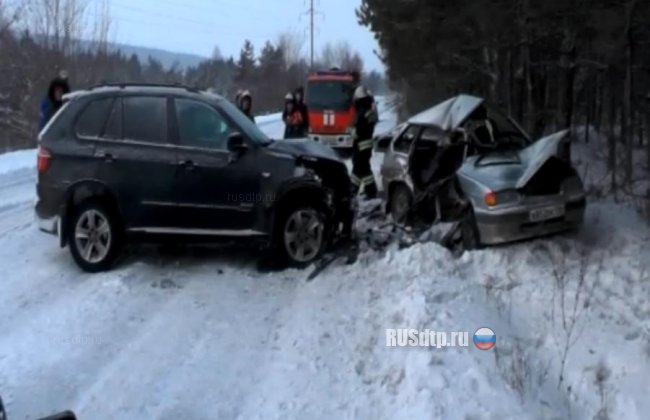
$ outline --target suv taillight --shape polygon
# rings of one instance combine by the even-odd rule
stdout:
[[[37,157],[37,164],[38,172],[41,173],[45,172],[48,168],[50,164],[51,159],[51,155],[49,151],[41,146],[39,146]]]

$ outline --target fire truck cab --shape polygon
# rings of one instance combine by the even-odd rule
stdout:
[[[310,123],[309,138],[314,141],[322,143],[335,148],[349,148],[353,147],[352,131],[355,115],[353,103],[354,79],[352,72],[335,69],[326,71],[316,71],[308,75],[305,100],[309,110],[309,119]]]

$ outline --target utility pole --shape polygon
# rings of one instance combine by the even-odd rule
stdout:
[[[310,68],[313,69],[315,62],[315,35],[316,31],[315,24],[315,19],[317,14],[323,15],[316,10],[317,4],[316,0],[309,0],[309,8],[305,12],[301,13],[301,19],[303,15],[309,15],[310,27],[309,26],[310,48]]]
[[[311,55],[310,60],[310,66],[313,71],[314,63],[314,0],[310,0],[310,7],[309,11],[310,15],[310,55]]]

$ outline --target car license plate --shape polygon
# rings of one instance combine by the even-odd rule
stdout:
[[[559,205],[557,206],[552,206],[536,209],[529,212],[529,218],[531,222],[540,222],[544,221],[558,218],[564,216],[565,212],[565,209],[563,205]]]

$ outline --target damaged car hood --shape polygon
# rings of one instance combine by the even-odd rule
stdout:
[[[285,140],[275,141],[268,146],[268,149],[273,152],[289,155],[293,157],[308,157],[331,160],[342,162],[334,150],[327,146],[308,139],[291,140]]]
[[[435,106],[414,116],[408,120],[409,124],[436,126],[445,131],[452,131],[460,127],[467,119],[474,110],[484,103],[484,99],[468,95],[459,95]]]
[[[492,152],[468,158],[458,171],[459,175],[471,178],[495,191],[500,191],[508,189],[522,189],[551,157],[565,158],[561,155],[561,142],[568,140],[569,131],[565,130],[543,138],[523,149],[516,151]]]

